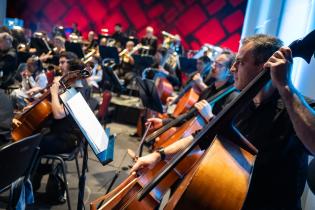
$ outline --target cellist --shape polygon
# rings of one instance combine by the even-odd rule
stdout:
[[[79,144],[77,135],[79,130],[75,122],[66,110],[59,98],[59,89],[60,85],[59,81],[61,77],[55,77],[53,84],[50,88],[51,96],[51,103],[53,119],[50,125],[49,124],[50,131],[44,135],[40,144],[40,155],[50,154],[54,154],[69,153]],[[68,71],[82,70],[84,67],[82,63],[74,53],[65,51],[60,54],[59,63],[60,70],[64,76]],[[81,93],[83,97],[87,100],[89,96],[89,90],[87,84],[85,80],[76,80],[71,86]],[[49,173],[50,171],[45,170],[48,166],[39,165],[37,173],[34,177],[33,182],[34,189],[37,190],[40,186],[40,181],[44,173]]]
[[[290,49],[286,47],[282,47],[276,52],[272,56],[265,65],[265,67],[270,67],[271,73],[271,78],[274,84],[277,88],[282,99],[285,105],[292,122],[297,135],[308,150],[314,155],[315,153],[315,116],[314,109],[310,106],[308,104],[304,98],[295,88],[290,77],[291,62],[292,58],[292,54]]]
[[[301,196],[303,192],[307,167],[307,151],[296,135],[289,117],[277,90],[271,80],[254,98],[248,107],[238,114],[234,121],[236,126],[240,131],[259,151],[251,180],[249,191],[247,197],[243,206],[243,210],[273,210],[277,209],[288,210],[301,210]],[[231,69],[235,81],[234,86],[241,91],[261,71],[265,63],[270,57],[275,52],[282,46],[282,41],[274,37],[266,35],[257,35],[243,39],[235,61]],[[170,158],[192,142],[193,136],[189,136],[180,140],[165,148],[161,148],[154,152],[146,156],[139,158],[131,170],[131,172],[137,171],[141,169],[154,166],[160,159]],[[208,104],[203,104],[203,109],[207,112],[209,117],[213,116]],[[203,149],[207,148],[209,142],[203,142],[199,146]]]
[[[215,60],[212,64],[210,70],[208,70],[210,63],[210,59],[206,56],[201,57],[197,61],[197,72],[193,77],[193,81],[194,79],[196,86],[202,91],[199,98],[200,100],[205,99],[215,94],[221,90],[227,87],[233,83],[233,77],[232,77],[229,69],[233,63],[235,58],[234,54],[229,51],[223,51]],[[171,118],[162,119],[158,118],[149,118],[148,121],[152,123],[152,129],[154,130],[159,128],[171,120],[173,119]],[[214,113],[216,113],[222,109],[222,101],[214,107]]]

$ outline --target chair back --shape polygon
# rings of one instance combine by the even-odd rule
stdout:
[[[19,178],[24,176],[28,176],[38,153],[38,147],[42,138],[41,134],[35,134],[35,135],[27,137],[21,140],[5,146],[0,149],[0,190],[10,185]]]

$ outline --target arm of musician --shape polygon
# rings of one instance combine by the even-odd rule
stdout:
[[[200,73],[196,73],[193,77],[193,80],[197,86],[201,91],[204,91],[207,87],[207,86],[203,81],[202,77],[201,77]]]
[[[27,94],[31,96],[35,93],[41,90],[41,88],[37,86],[34,87],[26,91],[26,95]]]
[[[289,48],[283,47],[279,51],[275,52],[271,58],[267,62],[263,67],[269,67],[271,71],[271,78],[274,84],[277,88],[284,102],[293,125],[297,135],[305,146],[311,153],[315,154],[315,111],[308,105],[303,97],[297,91],[294,87],[290,78],[290,69],[291,65],[290,61],[292,61],[291,51]]]
[[[196,109],[197,109],[199,113],[206,122],[209,122],[214,116],[214,114],[212,112],[212,108],[210,104],[205,100],[202,100],[198,102],[194,105]]]
[[[16,126],[17,127],[19,127],[22,123],[22,122],[15,118],[12,119],[12,124]]]
[[[55,78],[54,81],[53,85],[50,87],[51,95],[51,101],[52,111],[54,119],[61,119],[65,117],[66,115],[64,107],[60,102],[58,93],[59,91],[59,89],[60,83],[58,82],[60,78]]]
[[[170,96],[168,97],[167,97],[166,101],[168,105],[172,103],[176,98],[176,96]]]
[[[170,73],[161,66],[159,66],[158,69],[158,70],[166,75],[170,75],[168,74]]]
[[[131,56],[129,56],[129,61],[131,65],[134,65],[135,63],[134,58]]]
[[[39,57],[39,58],[41,62],[45,62],[48,60],[46,59],[50,59],[54,56],[50,54],[52,53],[46,53],[48,54],[42,53]]]
[[[159,118],[149,118],[145,124],[147,127],[151,122],[151,126],[149,130],[152,131],[153,131],[163,126],[163,120]]]
[[[140,172],[146,169],[152,169],[161,159],[160,152],[159,154],[156,150],[155,152],[139,158],[131,169],[130,174],[137,171]],[[193,136],[190,136],[183,138],[168,146],[164,148],[166,159],[170,159],[179,152],[184,150],[188,145],[190,145],[193,139]]]

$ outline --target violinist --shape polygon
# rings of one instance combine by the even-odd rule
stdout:
[[[280,82],[272,85],[271,81],[254,97],[249,106],[236,116],[234,124],[245,137],[259,150],[256,161],[247,197],[243,206],[243,210],[272,210],[276,209],[291,210],[301,210],[301,196],[305,187],[307,164],[307,151],[299,140],[295,133],[290,119],[276,87]],[[282,42],[277,38],[266,35],[256,35],[242,40],[241,46],[231,70],[235,80],[234,85],[237,89],[242,90],[261,72],[266,61],[282,46]],[[192,142],[193,136],[189,136],[180,140],[165,148],[162,148],[146,156],[139,158],[131,171],[135,171],[153,166],[162,159],[169,158],[180,151]],[[210,119],[213,115],[209,104],[203,103],[198,107],[205,119]],[[209,146],[209,142],[203,142],[199,145],[201,149],[205,149]],[[277,65],[277,60],[272,58],[268,65]],[[277,53],[276,58],[284,58]],[[286,53],[285,58],[290,57]]]
[[[78,140],[79,140],[77,135],[79,130],[76,124],[68,112],[67,113],[64,106],[61,102],[59,98],[59,89],[60,85],[59,81],[61,77],[55,77],[53,84],[50,88],[51,96],[51,103],[53,119],[49,127],[49,132],[44,135],[42,140],[40,144],[40,155],[51,154],[58,154],[71,152],[78,144]],[[65,52],[61,53],[59,62],[59,66],[64,76],[68,71],[82,70],[84,67],[81,62],[73,52]],[[82,80],[76,80],[71,86],[81,93],[86,100],[88,99],[89,95],[89,91],[86,85],[86,82]],[[43,174],[50,171],[43,171],[44,166],[40,165],[35,176],[34,175],[33,184],[35,190],[39,188],[41,179]]]

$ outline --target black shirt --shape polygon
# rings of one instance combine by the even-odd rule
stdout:
[[[141,49],[139,50],[139,54],[145,54],[152,55],[152,56],[156,54],[158,44],[157,43],[157,38],[154,36],[150,38],[145,37],[141,39],[141,44],[144,46],[149,46],[150,48],[149,50]]]
[[[14,82],[14,78],[16,74],[17,66],[17,57],[15,49],[12,48],[7,51],[0,51],[0,71],[2,75],[0,79],[0,85],[2,88],[6,88],[8,86],[13,84]]]
[[[297,137],[283,103],[277,91],[270,99],[256,107],[253,102],[235,117],[234,124],[245,137],[258,149],[258,153],[250,183],[249,191],[242,210],[300,210],[300,198],[303,192],[306,180],[307,160],[308,153]],[[238,94],[234,92],[227,97],[225,106],[233,100]],[[199,145],[201,149],[205,149],[209,146],[209,142],[201,142]]]
[[[256,160],[248,194],[243,210],[262,209],[300,209],[300,198],[303,192],[306,179],[307,161],[307,151],[297,137],[283,103],[277,93],[267,101],[257,107],[253,103],[235,119],[236,125],[240,131],[259,151]]]

